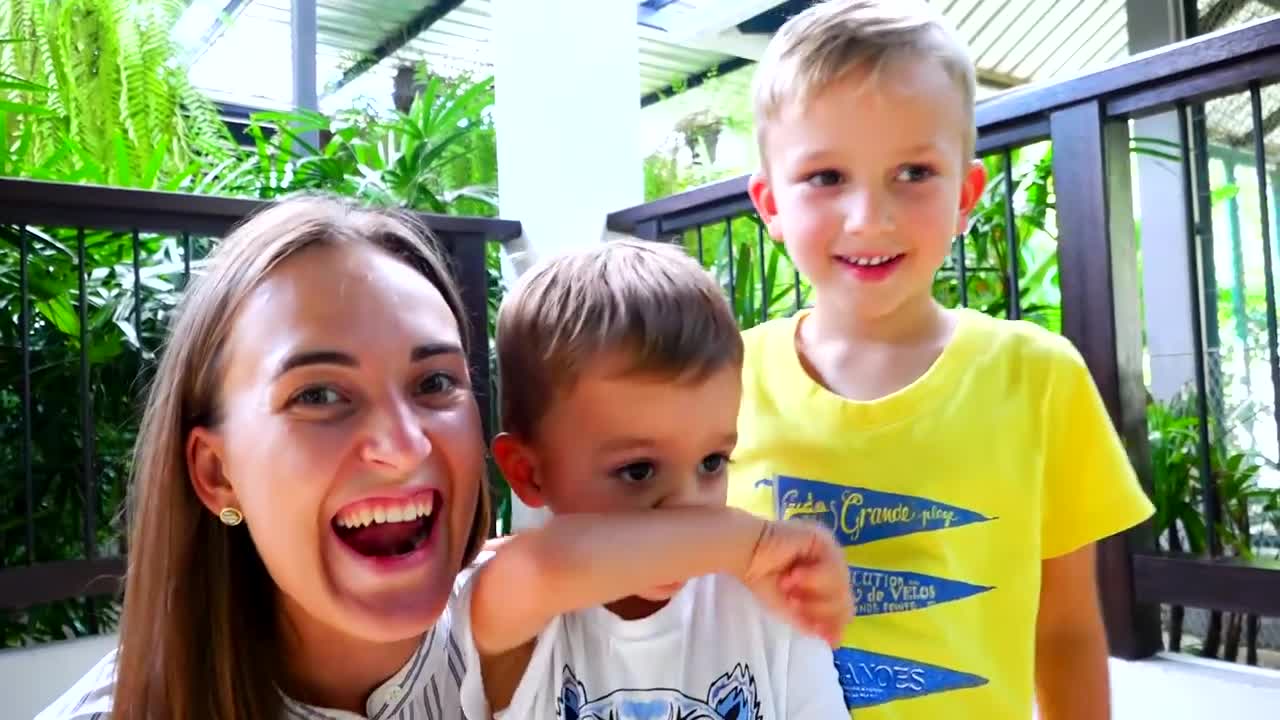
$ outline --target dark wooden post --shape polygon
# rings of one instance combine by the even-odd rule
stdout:
[[[488,331],[488,276],[486,260],[486,236],[474,233],[451,233],[447,239],[449,254],[452,259],[454,276],[460,288],[462,302],[467,313],[469,348],[468,364],[470,368],[473,392],[479,405],[486,443],[490,440],[496,429],[493,417],[493,395],[491,391]]]
[[[1146,417],[1146,393],[1142,369],[1142,320],[1139,299],[1127,121],[1105,118],[1100,102],[1092,99],[1051,113],[1050,120],[1059,238],[1060,277],[1064,333],[1082,353],[1147,492],[1151,493],[1151,469]],[[1147,658],[1162,648],[1157,606],[1138,604],[1134,592],[1132,554],[1154,548],[1153,529],[1149,523],[1099,543],[1099,583],[1111,654],[1125,659]]]

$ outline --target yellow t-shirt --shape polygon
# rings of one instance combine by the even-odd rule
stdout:
[[[932,367],[909,387],[874,402],[852,402],[821,387],[801,367],[793,341],[800,315],[767,323],[744,333],[746,353],[738,443],[730,473],[729,503],[767,517],[814,517],[832,528],[846,551],[859,616],[847,627],[835,658],[847,704],[859,720],[1031,718],[1034,689],[1035,633],[1042,559],[1060,556],[1139,523],[1153,513],[1080,355],[1068,341],[1029,323],[998,320],[973,311],[959,311],[956,333]]]

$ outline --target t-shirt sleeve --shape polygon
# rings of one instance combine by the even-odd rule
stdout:
[[[545,708],[556,708],[556,701],[547,695],[553,693],[559,665],[560,643],[564,635],[564,616],[556,616],[538,636],[528,664],[512,695],[511,701],[507,708],[493,715],[494,720],[521,720],[546,717]]]
[[[68,690],[44,710],[37,715],[34,720],[105,720],[111,713],[114,688],[117,650],[112,650]]]
[[[1063,556],[1089,544],[1131,528],[1150,516],[1155,508],[1140,486],[1134,469],[1095,384],[1080,354],[1064,339],[1062,352],[1055,354],[1054,385],[1049,396],[1051,404],[1048,415],[1052,420],[1045,429],[1048,439],[1041,512],[1042,532],[1041,557],[1046,559]]]
[[[563,621],[561,617],[554,618],[536,639],[532,655],[513,693],[511,703],[503,710],[492,712],[488,704],[479,656],[471,629],[471,603],[475,585],[474,580],[478,566],[493,556],[491,552],[481,554],[473,565],[463,571],[457,584],[457,596],[453,611],[453,628],[463,649],[465,668],[459,694],[464,716],[469,720],[510,720],[542,717],[537,708],[549,707],[544,695],[550,684],[546,679],[555,671],[554,653],[558,639],[563,631]]]
[[[450,610],[453,634],[462,651],[464,668],[459,689],[459,698],[464,717],[470,720],[488,720],[490,716],[481,670],[480,659],[471,629],[471,598],[474,587],[475,570],[493,554],[482,553],[473,564],[463,569],[455,582],[455,599]]]
[[[787,683],[787,718],[842,718],[850,716],[845,704],[831,649],[822,641],[812,636],[795,633],[791,642]]]

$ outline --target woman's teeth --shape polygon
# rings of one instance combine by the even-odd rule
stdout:
[[[354,529],[377,523],[386,523],[407,522],[430,517],[434,508],[434,494],[430,494],[403,501],[382,501],[375,505],[365,505],[360,508],[342,512],[335,519],[335,524],[340,527]]]

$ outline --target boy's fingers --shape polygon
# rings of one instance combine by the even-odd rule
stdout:
[[[799,589],[785,594],[788,607],[810,615],[824,617],[844,622],[852,620],[855,610],[851,594],[842,588],[818,589]]]
[[[846,592],[795,592],[787,595],[788,606],[794,612],[813,618],[820,618],[825,621],[843,626],[853,620],[855,615],[855,608],[850,595]]]
[[[852,605],[852,592],[850,588],[847,571],[833,573],[825,566],[797,566],[783,573],[779,579],[779,589],[788,595],[799,593],[809,595],[841,597]]]

